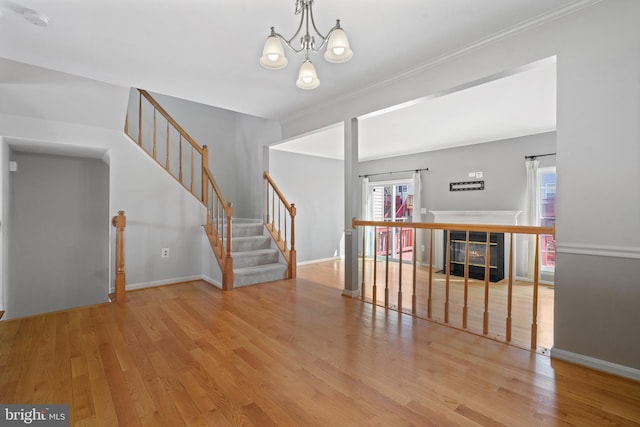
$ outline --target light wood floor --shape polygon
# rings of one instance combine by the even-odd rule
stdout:
[[[321,266],[300,266],[298,279],[244,287],[225,293],[201,281],[130,292],[126,305],[106,304],[28,318],[0,322],[0,403],[70,403],[73,425],[135,426],[140,425],[231,425],[368,426],[493,425],[516,426],[571,425],[579,426],[640,425],[640,383],[589,370],[474,335],[343,296]]]

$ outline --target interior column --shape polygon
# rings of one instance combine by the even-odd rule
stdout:
[[[358,183],[358,122],[356,118],[344,121],[344,195],[345,199],[344,208],[345,215],[344,219],[345,225],[345,275],[343,295],[353,297],[359,296],[358,265],[358,235],[357,230],[352,228],[352,219],[358,216],[358,202],[360,199],[360,187]]]

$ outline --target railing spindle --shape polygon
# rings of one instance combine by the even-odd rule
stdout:
[[[449,293],[450,289],[451,253],[451,230],[445,231],[446,241],[446,257],[445,292],[444,317],[444,323],[449,323]]]
[[[433,229],[430,230],[429,254],[429,266],[428,289],[427,312],[427,318],[431,320],[432,314],[432,285],[433,263]]]
[[[377,301],[377,227],[374,227],[374,243],[373,248],[374,252],[373,257],[373,280],[372,299],[374,305]]]
[[[287,219],[285,215],[284,224],[284,237],[283,242],[286,249],[287,246],[286,244],[287,240]]]
[[[205,144],[202,148],[201,165],[201,171],[202,187],[201,191],[202,201],[205,206],[208,206],[208,181],[206,173],[204,172],[204,168],[208,166],[208,148]]]
[[[509,265],[508,269],[509,271],[508,284],[507,307],[506,332],[506,341],[509,342],[511,341],[512,333],[512,305],[513,277],[513,233],[509,233]]]
[[[531,333],[531,349],[537,349],[537,328],[538,294],[538,286],[539,254],[539,235],[535,235],[534,264],[534,271],[533,294],[533,303]]]
[[[270,186],[268,181],[266,179],[265,181],[265,191],[266,209],[266,213],[265,224],[269,224],[270,223],[269,212],[269,190]]]
[[[179,142],[179,180],[183,185],[183,156],[182,139],[182,135],[180,135]]]
[[[465,252],[464,275],[464,291],[463,314],[463,328],[466,329],[468,321],[468,289],[469,267],[469,230],[466,231]]]
[[[156,110],[154,107],[153,114],[153,144],[152,155],[155,161],[156,158],[157,160],[157,150],[156,146],[157,136],[157,125]]]
[[[169,122],[167,119],[166,132],[166,159],[165,168],[170,174],[170,133]]]
[[[272,205],[271,203],[272,211],[272,228],[275,233],[275,189],[272,189]]]
[[[488,232],[486,233],[485,254],[485,265],[484,278],[485,282],[484,295],[484,304],[483,327],[483,334],[486,335],[488,334],[488,330],[489,314],[488,308],[489,302],[489,287],[490,265],[490,233]]]
[[[281,235],[282,224],[281,219],[281,206],[282,204],[279,200],[278,205],[278,240],[281,240],[282,236]]]
[[[390,243],[389,232],[390,229],[387,225],[386,230],[386,258],[385,265],[386,263],[385,280],[385,307],[389,307],[389,286],[388,288],[389,282],[389,258],[390,246],[389,248]]]
[[[139,120],[138,127],[138,145],[142,146],[142,94],[140,91],[139,96],[139,112],[138,116]]]
[[[417,296],[416,294],[417,280],[416,281],[417,276],[417,230],[414,228],[412,232],[413,240],[413,259],[412,282],[412,313],[415,315],[417,311]]]
[[[361,298],[364,302],[365,298],[365,268],[366,240],[366,227],[363,227],[362,230],[362,269],[361,292]]]
[[[401,226],[399,237],[399,263],[398,267],[399,273],[398,284],[399,286],[397,299],[398,297],[398,311],[402,311],[402,270],[403,248],[403,229]]]
[[[194,150],[192,147],[191,152],[191,178],[190,189],[193,194],[194,188]]]

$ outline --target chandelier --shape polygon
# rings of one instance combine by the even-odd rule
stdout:
[[[271,31],[265,42],[260,62],[263,67],[272,70],[283,69],[288,63],[282,44],[283,43],[295,53],[304,53],[305,59],[300,68],[296,85],[302,89],[316,89],[320,84],[316,70],[309,57],[311,52],[319,52],[326,47],[324,55],[325,60],[332,63],[342,63],[350,60],[353,54],[349,46],[348,38],[340,25],[340,19],[336,20],[335,26],[324,37],[318,30],[314,20],[312,7],[315,0],[296,0],[295,7],[295,14],[301,16],[298,28],[294,35],[287,39],[275,31],[274,27],[271,27]],[[304,27],[305,33],[299,38],[299,46],[293,46],[293,42],[301,33]],[[316,36],[310,34],[310,24]],[[318,36],[318,44],[315,37]]]

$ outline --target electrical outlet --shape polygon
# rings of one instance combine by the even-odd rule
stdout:
[[[161,253],[161,257],[164,258],[168,258],[170,254],[170,252],[169,248],[162,248]]]
[[[421,251],[424,252],[425,250],[425,245],[421,245]]]

